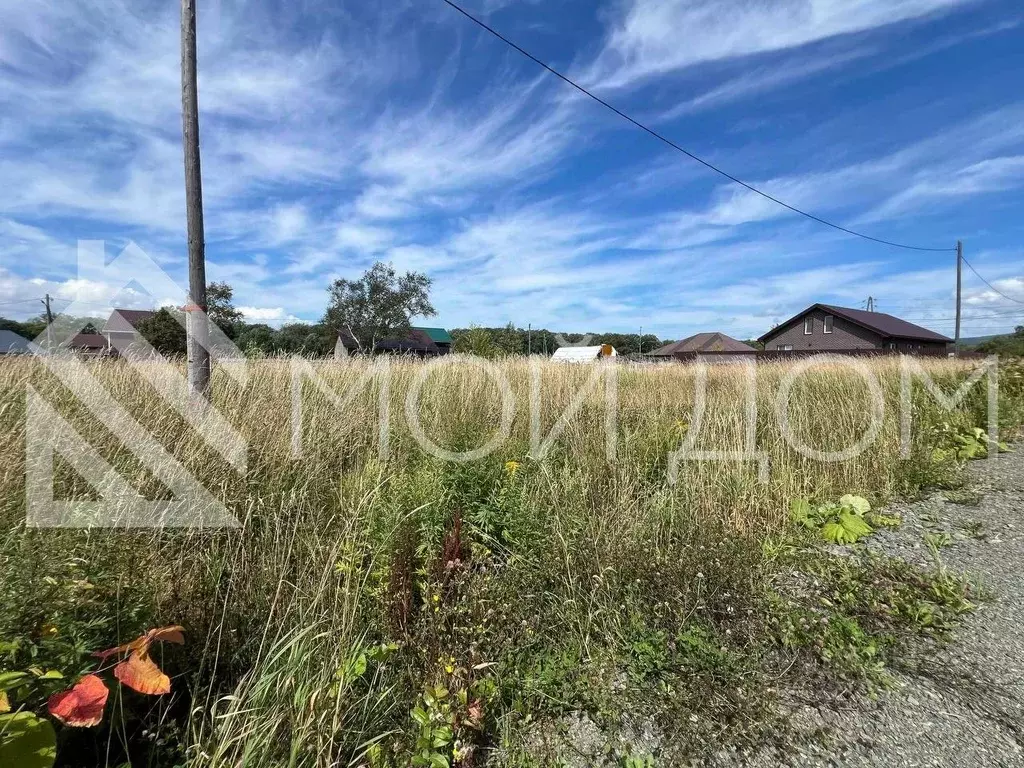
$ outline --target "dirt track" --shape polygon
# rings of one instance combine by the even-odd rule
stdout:
[[[995,594],[967,618],[946,648],[924,653],[897,672],[899,687],[875,700],[794,706],[790,723],[806,737],[798,751],[785,754],[773,749],[745,758],[730,754],[723,762],[731,765],[776,766],[1024,766],[1024,448],[1018,445],[1016,452],[969,465],[972,484],[983,496],[975,505],[952,503],[937,493],[927,500],[893,507],[904,519],[902,527],[873,536],[870,547],[920,564],[931,562],[923,535],[945,531],[951,540],[940,552],[948,568],[969,574]]]

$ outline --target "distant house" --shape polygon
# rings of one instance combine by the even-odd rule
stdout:
[[[944,355],[952,340],[943,335],[888,314],[828,305],[818,303],[811,306],[760,337],[766,352],[894,352],[906,354]]]
[[[673,359],[684,361],[701,360],[709,362],[734,362],[755,357],[758,350],[741,341],[719,332],[708,332],[697,334],[676,342],[671,343],[657,349],[650,353],[652,357],[666,360]]]
[[[61,344],[62,347],[75,351],[83,355],[93,356],[97,356],[105,353],[109,347],[107,339],[104,335],[97,333],[79,333],[69,339]]]
[[[454,344],[454,340],[446,329],[435,327],[414,327],[413,331],[425,333],[437,347],[441,355],[447,354],[451,352]]]
[[[445,329],[433,327],[412,327],[408,333],[401,337],[383,339],[376,342],[374,351],[378,353],[409,354],[424,357],[430,357],[448,354],[452,351],[453,339]],[[339,331],[339,341],[349,353],[358,350],[359,346],[353,336],[346,331]]]
[[[31,349],[29,340],[10,330],[0,330],[0,356],[26,354],[31,354]]]
[[[118,348],[119,343],[122,348],[135,341],[138,336],[137,325],[143,321],[155,315],[156,311],[146,310],[114,309],[101,330],[101,334],[107,339],[108,347]]]
[[[552,361],[570,363],[592,363],[602,359],[617,357],[617,351],[609,343],[597,346],[588,346],[584,347],[566,346],[559,347],[552,356]]]

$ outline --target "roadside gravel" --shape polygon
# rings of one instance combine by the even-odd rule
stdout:
[[[869,547],[922,565],[932,561],[924,536],[931,533],[946,544],[939,550],[946,567],[969,575],[993,594],[969,615],[947,646],[927,648],[896,671],[897,687],[874,701],[864,697],[790,704],[790,724],[800,736],[796,750],[763,749],[752,755],[720,754],[711,762],[716,765],[787,766],[883,766],[894,768],[928,766],[1024,766],[1024,448],[970,465],[971,485],[979,494],[937,493],[926,500],[892,507],[904,520],[898,529],[882,531],[871,538]]]

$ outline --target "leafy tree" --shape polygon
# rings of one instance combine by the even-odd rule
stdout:
[[[514,327],[511,323],[503,328],[488,328],[452,329],[450,333],[455,341],[457,350],[464,349],[468,341],[459,344],[461,338],[472,331],[486,332],[492,344],[498,348],[495,354],[552,354],[559,344],[556,335],[561,337],[571,344],[584,340],[588,334],[555,333],[546,329],[536,329],[530,330]],[[615,347],[619,354],[626,355],[639,351],[639,336],[635,334],[589,334],[593,345],[608,343]],[[643,339],[643,351],[649,352],[669,342],[659,340],[654,334],[644,334]],[[477,338],[482,340],[482,334],[478,333]]]
[[[232,302],[233,290],[231,286],[225,282],[214,282],[207,285],[207,315],[224,333],[229,338],[234,340],[240,323],[243,319],[243,313],[234,307]]]
[[[431,279],[422,273],[408,272],[399,277],[392,265],[377,262],[357,280],[338,279],[329,287],[330,301],[322,323],[328,327],[351,334],[360,352],[373,351],[377,342],[386,338],[406,335],[411,327],[411,318],[415,316],[429,317],[437,314],[429,299]]]
[[[493,359],[499,355],[499,349],[494,342],[490,330],[476,326],[472,326],[468,329],[462,329],[453,335],[455,352],[469,354],[488,359]]]
[[[239,333],[236,340],[238,346],[245,354],[250,354],[250,350],[257,350],[263,354],[271,354],[277,350],[277,335],[271,327],[265,324],[254,324],[245,326]]]
[[[186,332],[183,325],[184,320],[181,313],[176,310],[171,310],[165,307],[161,309],[153,315],[139,322],[136,329],[143,338],[159,352],[167,356],[185,355],[187,351]]]
[[[513,355],[525,354],[526,348],[526,336],[525,332],[517,328],[510,322],[495,335],[495,345],[501,354],[506,356]]]
[[[283,326],[276,334],[276,350],[287,353],[311,356],[327,356],[333,352],[338,332],[323,324],[290,323]]]
[[[0,330],[10,330],[27,339],[32,340],[34,339],[45,330],[46,326],[45,320],[40,317],[21,322],[0,317]]]

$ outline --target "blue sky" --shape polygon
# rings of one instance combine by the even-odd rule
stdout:
[[[316,320],[323,312],[331,279],[358,274],[379,259],[432,275],[438,326],[530,324],[568,331],[649,331],[669,339],[709,330],[754,337],[815,300],[857,307],[871,294],[880,308],[952,334],[954,255],[892,249],[821,227],[727,182],[576,93],[436,0],[405,2],[198,2],[201,127],[209,278],[229,281],[251,321]],[[607,99],[698,154],[797,206],[882,238],[941,248],[963,238],[968,260],[1002,292],[1024,300],[1024,10],[1013,0],[465,0],[467,8]],[[103,313],[111,302],[142,307],[181,297],[137,295],[76,274],[77,239],[104,239],[111,257],[132,240],[185,285],[185,232],[180,127],[178,3],[0,0],[0,315],[34,315],[45,292]],[[967,271],[965,336],[1008,330],[1024,321],[1024,306],[1002,299]]]

